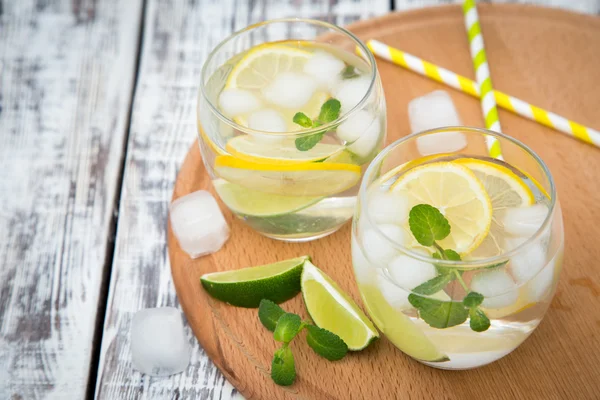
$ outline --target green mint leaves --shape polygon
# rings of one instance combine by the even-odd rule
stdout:
[[[435,264],[438,275],[414,288],[408,298],[409,302],[418,310],[419,317],[432,327],[442,329],[462,324],[469,318],[469,323],[472,330],[481,333],[490,327],[490,321],[480,306],[485,298],[482,294],[471,291],[462,277],[462,272],[454,268]],[[433,248],[432,258],[440,260],[460,261],[462,256],[452,249],[443,249],[438,242],[446,238],[451,233],[451,227],[448,221],[438,209],[430,205],[420,204],[413,207],[409,213],[409,226],[412,234],[421,245]],[[466,293],[462,302],[437,300],[426,296],[432,295],[441,291],[451,282],[456,280]],[[487,266],[482,268],[496,268],[505,264],[505,262]]]
[[[432,206],[425,204],[420,204],[415,206],[410,210],[409,217],[409,226],[412,233],[415,238],[421,245],[429,247],[434,245],[436,240],[442,240],[450,234],[451,229],[448,221],[438,209]]]
[[[284,343],[274,354],[271,366],[271,377],[277,385],[288,386],[294,383],[296,376],[295,363],[293,355],[289,345],[294,338],[306,327],[307,333],[307,341],[310,347],[319,355],[331,361],[340,360],[347,354],[348,348],[346,344],[340,337],[329,331],[313,325],[308,322],[303,322],[299,315],[288,313],[272,301],[263,298],[260,303],[258,312],[260,321],[268,330],[272,331],[275,340]]]
[[[293,122],[305,128],[315,128],[334,121],[340,116],[341,104],[336,98],[329,98],[321,107],[319,115],[316,119],[313,120],[303,113],[301,112],[296,113],[293,118]],[[303,151],[308,151],[321,141],[326,132],[325,130],[313,134],[299,137],[295,141],[295,145],[298,150]]]
[[[342,78],[344,80],[356,78],[356,77],[361,76],[357,72],[354,66],[350,65],[346,65],[346,66],[342,71],[340,74]]]

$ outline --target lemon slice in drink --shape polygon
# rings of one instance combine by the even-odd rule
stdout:
[[[336,334],[342,338],[350,350],[362,350],[380,336],[372,323],[349,296],[341,290],[334,281],[309,261],[305,261],[304,267],[301,278],[301,285],[303,297],[308,311],[315,324]]]
[[[215,173],[220,177],[228,181],[253,190],[285,196],[326,196],[341,192],[352,187],[358,183],[361,173],[360,167],[352,164],[332,163],[275,164],[259,163],[243,160],[230,156],[218,156],[215,161]]]
[[[479,246],[488,233],[492,219],[492,206],[485,188],[472,171],[464,166],[455,162],[435,162],[414,168],[405,173],[392,185],[391,190],[405,195],[411,206],[419,204],[428,204],[439,209],[448,220],[452,229],[449,235],[439,243],[443,248],[452,249],[462,254],[469,253]],[[410,235],[413,241],[412,246],[418,246],[416,240]],[[407,221],[405,228],[409,230]]]
[[[317,143],[314,147],[307,151],[301,151],[296,148],[294,139],[290,139],[286,138],[276,142],[266,142],[247,135],[235,137],[227,142],[226,149],[232,156],[244,160],[261,163],[280,164],[294,164],[319,161],[323,160],[343,150],[342,146],[338,145],[323,143]]]
[[[511,207],[523,207],[533,205],[535,201],[534,194],[521,178],[508,168],[499,164],[493,162],[467,158],[454,161],[470,169],[482,183],[490,199],[493,211],[492,216],[492,220],[489,232],[485,239],[478,248],[474,250],[471,256],[476,257],[490,257],[498,255],[504,252],[502,236],[503,228],[499,221],[500,215],[504,209]]]
[[[224,203],[233,211],[239,214],[248,216],[269,217],[287,214],[299,211],[312,205],[324,198],[320,196],[284,196],[271,193],[266,193],[254,190],[220,179],[213,182],[215,189]]]
[[[303,266],[306,261],[311,259],[308,255],[296,258],[282,261],[271,264],[228,271],[205,274],[201,277],[201,284],[211,296],[220,300],[239,307],[253,308],[258,307],[261,299],[268,299],[279,304],[293,297],[300,291],[300,278]]]

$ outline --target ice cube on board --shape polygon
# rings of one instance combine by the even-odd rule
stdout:
[[[231,88],[233,89],[225,89],[220,93],[218,103],[219,103],[219,107],[224,114],[229,117],[233,117],[253,111],[261,107],[261,101],[252,93],[246,90]]]
[[[506,307],[516,302],[518,298],[518,293],[517,286],[508,273],[502,267],[497,269],[487,270],[479,272],[472,278],[470,289],[481,294],[485,297],[482,306],[486,308],[501,308]]]
[[[408,107],[409,120],[412,133],[447,126],[458,126],[462,125],[460,118],[450,96],[447,92],[441,90],[437,90],[423,96],[411,100]],[[460,132],[442,132],[437,134],[421,136],[417,138],[416,142],[418,150],[421,155],[427,155],[454,152],[463,149],[468,144],[465,135]]]
[[[307,60],[304,66],[304,72],[314,78],[318,83],[321,88],[329,88],[336,84],[340,78],[340,74],[345,67],[345,63],[330,53],[322,51],[316,51],[311,58]]]
[[[130,332],[132,361],[133,367],[143,373],[154,376],[165,376],[182,372],[188,366],[191,352],[189,343],[185,333],[180,311],[172,307],[142,309],[134,314]]]
[[[317,88],[317,82],[310,76],[306,74],[294,72],[282,72],[277,75],[272,82],[263,89],[263,95],[268,102],[276,106],[291,109],[297,109],[308,103]]]
[[[204,190],[200,190],[181,197],[170,204],[170,215],[171,225],[174,233],[179,242],[181,248],[193,258],[195,258],[218,251],[225,243],[229,237],[229,228],[225,219],[216,201],[210,193]]]
[[[537,204],[532,206],[524,207],[508,208],[504,210],[501,222],[506,232],[511,235],[531,237],[539,230],[548,214],[548,207],[543,204]]]

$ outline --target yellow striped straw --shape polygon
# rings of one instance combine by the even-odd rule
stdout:
[[[482,32],[476,7],[475,0],[465,0],[463,4],[463,10],[466,28],[470,46],[470,50],[480,94],[480,100],[485,122],[486,128],[497,132],[501,132],[501,128],[495,99],[493,91],[493,87],[486,55]],[[491,157],[501,159],[502,155],[499,141],[494,136],[487,136],[488,151]]]
[[[368,40],[367,45],[373,54],[409,70],[454,88],[475,97],[480,98],[479,86],[476,82],[442,67],[436,65],[410,54],[394,48],[375,40]],[[585,126],[554,113],[531,104],[502,92],[494,90],[494,96],[498,106],[502,108],[578,139],[589,144],[600,147],[600,131]]]

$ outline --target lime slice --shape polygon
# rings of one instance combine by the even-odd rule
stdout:
[[[296,148],[295,143],[295,139],[290,139],[286,138],[275,142],[267,142],[260,140],[248,135],[238,136],[228,141],[225,149],[233,156],[240,159],[253,162],[274,164],[296,164],[310,162],[320,161],[342,151],[343,147],[339,145],[319,143],[311,149],[307,151],[301,151]]]
[[[492,206],[485,188],[472,171],[464,166],[455,162],[434,162],[411,169],[403,175],[392,185],[391,190],[405,195],[411,207],[417,204],[428,204],[439,209],[448,220],[452,229],[449,235],[439,243],[443,248],[452,249],[462,254],[468,254],[480,245],[488,233],[492,219]],[[412,246],[418,246],[416,240],[410,235],[413,241]],[[405,228],[409,229],[407,220]]]
[[[310,262],[306,260],[301,279],[302,293],[308,311],[315,324],[336,334],[342,338],[350,350],[362,350],[379,337],[378,333],[372,323],[347,294],[342,291],[334,281]]]
[[[454,161],[465,166],[473,172],[482,183],[490,199],[492,208],[492,220],[488,234],[478,248],[472,252],[471,257],[490,257],[499,255],[504,252],[503,246],[504,242],[502,239],[504,229],[499,222],[501,214],[504,209],[514,207],[526,207],[534,204],[535,200],[534,194],[521,178],[508,168],[497,163],[476,159],[465,158]]]
[[[377,325],[389,340],[397,347],[405,353],[414,358],[419,360],[431,362],[441,362],[450,360],[447,356],[438,350],[436,346],[427,337],[410,319],[400,311],[390,306],[377,287],[372,285],[360,285],[360,291],[370,315],[373,317]]]
[[[285,196],[257,191],[232,183],[226,181],[221,178],[212,182],[222,201],[233,211],[241,215],[260,217],[269,217],[289,214],[306,208],[320,201],[324,197],[316,196]]]
[[[309,255],[265,265],[236,270],[204,274],[200,279],[203,287],[213,297],[238,307],[255,308],[259,306],[261,299],[268,299],[279,304],[293,297],[300,291],[300,278],[304,263],[310,259]]]
[[[239,159],[231,156],[218,156],[215,161],[215,173],[220,177],[228,181],[250,189],[286,196],[326,196],[341,192],[352,187],[358,183],[361,173],[360,167],[352,164],[330,163],[275,164],[257,163]]]

